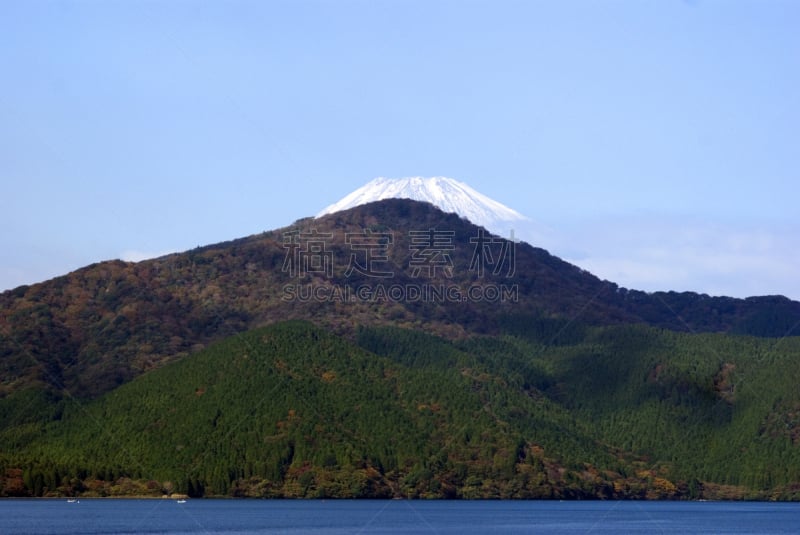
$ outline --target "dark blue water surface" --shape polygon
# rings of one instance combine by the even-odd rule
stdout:
[[[401,500],[379,501],[326,500],[190,500],[182,504],[172,500],[81,499],[78,503],[44,499],[16,500],[0,500],[0,534],[129,534],[225,533],[230,534],[261,533],[282,534],[427,533],[470,534],[499,533],[587,534],[594,533],[800,533],[800,504],[736,502],[634,502],[474,501],[417,501]]]

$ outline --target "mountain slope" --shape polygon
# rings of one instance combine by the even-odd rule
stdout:
[[[433,362],[401,363],[372,354],[307,323],[284,323],[232,337],[182,361],[151,372],[88,405],[66,403],[62,417],[36,432],[13,428],[0,434],[4,444],[12,444],[14,453],[5,458],[5,467],[29,466],[25,479],[32,481],[32,494],[87,491],[117,492],[95,480],[110,482],[127,477],[173,483],[177,492],[201,495],[381,497],[400,496],[558,496],[567,489],[562,477],[546,472],[565,462],[577,463],[580,457],[602,459],[610,466],[615,458],[601,446],[569,426],[569,418],[541,396],[538,400],[516,395],[515,408],[527,413],[524,426],[531,433],[538,428],[537,450],[521,435],[519,422],[510,426],[507,404],[495,387],[501,380],[469,366],[475,359],[436,339],[411,339],[407,346],[424,352],[432,341],[459,367],[454,370]],[[516,479],[515,464],[526,464],[525,474],[537,477],[535,486]],[[554,451],[558,443],[568,454],[563,458]],[[592,495],[577,486],[568,492]],[[472,489],[469,478],[483,482]]]
[[[453,342],[417,331],[387,327],[359,329],[356,344],[305,322],[286,322],[230,337],[185,359],[153,371],[89,403],[61,401],[58,418],[35,425],[14,425],[1,431],[0,494],[32,495],[159,495],[168,490],[197,495],[316,497],[689,498],[726,498],[797,499],[800,495],[800,397],[795,386],[800,377],[800,338],[781,340],[675,333],[642,326],[590,327],[572,342],[547,347],[548,336],[483,336]]]
[[[55,396],[70,395],[90,398],[113,389],[144,372],[182,358],[213,341],[255,327],[286,319],[306,319],[352,337],[357,325],[393,325],[421,329],[455,339],[475,334],[524,333],[536,329],[551,332],[553,344],[582,324],[644,323],[679,331],[718,331],[778,337],[791,334],[800,320],[800,304],[778,296],[748,299],[716,298],[690,293],[646,293],[622,289],[525,243],[515,244],[513,272],[479,274],[471,269],[480,228],[456,216],[416,201],[389,199],[315,219],[302,219],[291,227],[139,263],[102,262],[41,284],[24,286],[0,295],[0,399],[13,401],[19,392],[45,387]],[[393,237],[380,269],[393,272],[390,280],[347,270],[353,253],[366,254],[346,243],[346,235],[363,235],[368,231]],[[314,234],[331,236],[323,244],[332,261],[330,274],[312,272],[292,275],[286,266],[291,239]],[[452,263],[450,277],[441,269],[414,274],[415,231],[441,229],[454,249],[446,251]],[[459,299],[383,299],[374,292],[366,298],[336,299],[335,290],[388,288],[392,285],[456,289]],[[516,289],[516,300],[462,299],[475,287]],[[20,404],[27,407],[28,394],[20,394]],[[321,297],[302,292],[327,290]],[[496,252],[505,242],[490,243]]]
[[[37,494],[99,482],[91,493],[133,493],[119,478],[159,478],[193,494],[330,495],[641,497],[736,496],[789,498],[796,495],[800,401],[797,396],[799,303],[780,297],[716,298],[690,293],[646,293],[617,287],[530,245],[490,237],[469,221],[419,201],[388,199],[313,219],[303,219],[286,228],[136,264],[114,261],[92,265],[54,280],[0,294],[0,480],[0,494]],[[289,416],[305,400],[314,417],[291,426]],[[98,435],[98,422],[126,442],[109,450],[108,435]],[[251,331],[287,320],[305,320],[317,326],[292,324]],[[318,434],[337,446],[333,452],[312,438]],[[254,431],[236,425],[255,414]],[[399,428],[408,441],[390,435]]]

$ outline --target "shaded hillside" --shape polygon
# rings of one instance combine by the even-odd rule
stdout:
[[[621,289],[528,244],[516,244],[510,266],[502,265],[503,241],[485,242],[480,249],[489,252],[493,261],[480,274],[474,261],[481,230],[468,222],[429,205],[407,200],[386,200],[317,219],[305,219],[283,229],[138,263],[115,261],[98,263],[43,283],[0,293],[0,398],[45,385],[56,393],[88,398],[110,390],[144,372],[180,358],[226,336],[283,319],[308,319],[351,337],[357,325],[389,324],[424,330],[454,339],[477,333],[489,334],[529,328],[542,322],[597,325],[642,322],[679,331],[721,331],[783,337],[800,321],[800,304],[779,297],[742,300],[683,293],[649,294]],[[421,299],[377,293],[373,290],[395,286],[447,290]],[[299,272],[303,262],[314,261],[313,245],[323,248],[316,260],[330,261],[320,269]],[[377,251],[358,241],[360,234],[367,240],[389,235],[392,243]],[[368,253],[377,272],[392,272],[390,279],[348,268],[368,265]],[[365,300],[362,295],[335,293],[363,288],[373,291]],[[479,289],[478,298],[468,297],[473,289]],[[323,296],[307,293],[322,289]],[[499,295],[506,300],[484,299]],[[432,228],[439,234],[424,235]]]

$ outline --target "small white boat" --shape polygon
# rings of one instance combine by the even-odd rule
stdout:
[[[184,499],[181,499],[177,500],[178,505],[179,504],[183,504],[186,503],[186,500]]]
[[[67,503],[79,503],[79,500],[75,499],[69,499],[68,498]]]

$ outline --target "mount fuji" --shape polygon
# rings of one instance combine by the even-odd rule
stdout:
[[[509,237],[512,231],[519,235],[520,227],[530,228],[531,220],[518,212],[484,195],[462,182],[446,177],[413,177],[394,179],[381,177],[373,180],[322,210],[315,217],[319,217],[376,201],[392,198],[397,198],[428,202],[446,212],[455,213],[499,236]]]

